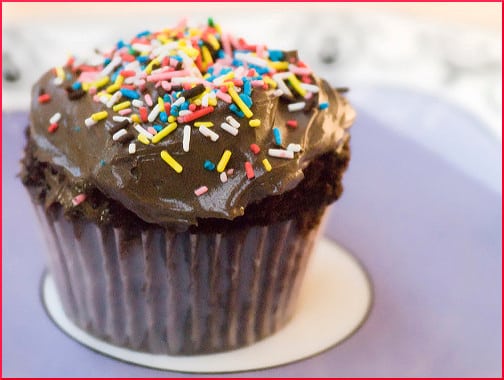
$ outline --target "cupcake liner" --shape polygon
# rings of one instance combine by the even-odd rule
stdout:
[[[312,249],[317,229],[302,233],[298,230],[296,221],[291,220],[266,226],[254,226],[218,234],[205,234],[177,233],[157,227],[152,227],[135,236],[123,229],[97,225],[91,222],[67,220],[61,212],[46,212],[42,205],[35,205],[48,243],[48,263],[66,314],[75,324],[95,336],[116,345],[146,352],[185,355],[223,351],[248,345],[273,333],[285,325],[294,312],[299,290]]]

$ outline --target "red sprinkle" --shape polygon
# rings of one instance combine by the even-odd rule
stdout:
[[[143,122],[147,122],[148,120],[148,115],[146,107],[139,107],[140,117]]]
[[[214,107],[213,106],[209,106],[209,107],[202,108],[190,114],[180,117],[177,118],[178,122],[183,122],[181,123],[189,122],[193,120],[197,119],[214,111]]]
[[[135,71],[131,70],[122,70],[119,74],[125,78],[131,77],[136,75]]]
[[[297,128],[298,124],[297,120],[293,119],[286,121],[287,126],[291,127],[292,128]]]
[[[163,58],[161,65],[163,67],[168,66],[170,62],[170,58],[167,56]]]
[[[260,147],[256,144],[254,143],[250,145],[250,150],[256,155],[261,151]]]
[[[301,79],[302,82],[305,83],[311,84],[312,82],[311,78],[309,78],[311,77],[307,75],[303,75]]]
[[[121,54],[121,56],[122,60],[128,62],[132,62],[136,60],[135,56],[134,56],[130,54],[124,53],[125,54]]]
[[[239,86],[239,87],[243,86],[243,81],[240,79],[233,79],[233,83],[235,86]]]
[[[50,101],[51,99],[51,98],[50,94],[46,93],[41,95],[38,98],[38,102],[41,103],[46,103]]]
[[[224,93],[226,93],[228,91],[228,87],[224,85],[220,86],[220,91]]]
[[[196,104],[190,104],[189,106],[189,110],[191,111],[195,111],[197,107]]]
[[[121,86],[122,89],[137,90],[136,86],[132,85],[125,85],[125,84]]]
[[[183,85],[183,89],[185,90],[189,90],[192,86],[191,83],[184,83]]]
[[[58,128],[58,124],[56,123],[52,123],[48,128],[48,132],[50,133],[54,133],[57,129]]]
[[[246,174],[248,178],[249,179],[253,179],[255,176],[255,174],[251,163],[247,161],[246,163],[245,161],[245,168]]]

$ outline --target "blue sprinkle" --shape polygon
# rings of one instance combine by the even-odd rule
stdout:
[[[250,108],[252,105],[253,104],[252,100],[249,95],[243,94],[239,94],[239,96],[246,105]]]
[[[182,57],[178,56],[179,55],[176,55],[169,57],[172,58],[180,62],[184,61],[183,60]]]
[[[131,99],[136,99],[140,98],[140,95],[135,91],[128,89],[124,88],[119,90],[121,91],[121,92],[123,96],[124,96]]]
[[[74,126],[74,128],[73,129],[78,132],[82,129],[81,128],[80,126]]]
[[[104,62],[104,66],[108,65],[111,61],[111,59],[109,58],[105,58]]]
[[[164,128],[160,125],[155,124],[154,126],[153,124],[153,128],[158,132],[159,132]],[[165,114],[166,116],[166,113]]]
[[[170,103],[171,105],[171,98],[167,92],[165,95],[164,93],[163,100],[166,103]]]
[[[81,89],[82,85],[80,84],[82,83],[77,81],[73,83],[71,87],[72,87],[73,90],[77,90]]]
[[[318,106],[318,107],[320,110],[324,110],[328,108],[329,105],[328,102],[322,102],[324,103],[320,103]]]
[[[232,71],[232,68],[228,67],[221,69],[220,73],[218,74],[220,75],[224,75]]]
[[[203,164],[204,169],[209,170],[207,171],[211,171],[215,170],[215,164],[209,160],[205,160],[204,165]]]
[[[159,116],[160,120],[164,123],[166,123],[168,119],[167,113],[165,111],[161,111],[163,112],[160,112]]]
[[[172,106],[170,111],[170,115],[174,116],[178,116],[179,110],[177,106]]]
[[[224,49],[223,51],[222,49],[218,51],[217,54],[217,58],[221,59],[224,58],[225,58],[225,54]]]
[[[213,74],[214,70],[214,67],[212,66],[208,68],[207,73],[212,74]]]
[[[190,102],[186,101],[180,105],[180,109],[183,110],[188,110],[189,108],[189,103]]]
[[[111,77],[110,81],[113,82],[115,82],[119,74],[119,70],[115,71]]]
[[[123,40],[119,40],[117,43],[117,49],[120,49],[124,47],[125,46],[126,46],[125,42]]]
[[[284,58],[284,54],[282,51],[278,50],[269,50],[269,59],[272,61],[282,61]]]
[[[210,76],[207,78],[206,77],[206,81],[211,82],[217,77],[213,75],[212,75]]]
[[[137,59],[138,62],[142,63],[146,63],[149,59],[149,57],[147,56],[138,56]]]
[[[151,31],[146,30],[142,32],[137,34],[136,37],[139,38],[146,36],[147,36],[152,33],[149,32]]]
[[[274,138],[275,142],[277,145],[281,145],[282,143],[282,137],[280,131],[277,127],[274,127],[273,130]]]
[[[258,74],[262,75],[270,72],[270,69],[266,67],[261,67],[256,65],[250,64],[249,63],[249,67],[255,69]]]
[[[241,60],[233,59],[232,64],[232,66],[243,66],[243,62]]]
[[[244,78],[243,79],[243,84],[244,82],[243,89],[244,94],[250,97],[252,92],[252,88],[251,83],[248,79]]]
[[[99,162],[101,167],[105,166],[106,165],[106,161],[102,159],[101,158],[100,162]]]
[[[244,113],[234,104],[231,104],[229,107],[230,110],[238,116],[238,117],[243,118],[245,117]]]

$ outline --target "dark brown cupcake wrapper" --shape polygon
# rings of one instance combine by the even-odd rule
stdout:
[[[56,215],[35,205],[49,245],[48,263],[65,311],[69,318],[86,331],[113,344],[145,352],[175,354],[194,354],[223,351],[248,345],[273,333],[283,326],[293,314],[300,286],[312,248],[317,228],[303,234],[299,233],[296,221],[292,220],[267,226],[256,226],[220,234],[206,234],[176,233],[159,228],[151,228],[134,237],[125,230],[81,221],[69,221],[60,213]]]

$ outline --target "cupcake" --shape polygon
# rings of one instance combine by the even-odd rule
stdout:
[[[98,52],[88,59],[71,56],[66,63],[47,72],[33,87],[30,117],[21,176],[33,202],[48,244],[47,263],[67,316],[81,329],[111,344],[145,352],[178,355],[190,355],[223,351],[246,346],[270,335],[286,324],[295,312],[297,298],[324,210],[342,194],[342,177],[349,160],[349,129],[355,114],[345,98],[317,75],[292,51],[272,50],[261,44],[251,44],[224,31],[209,18],[208,24],[194,28],[185,23],[157,32],[143,31],[128,41],[120,41],[108,51]]]

